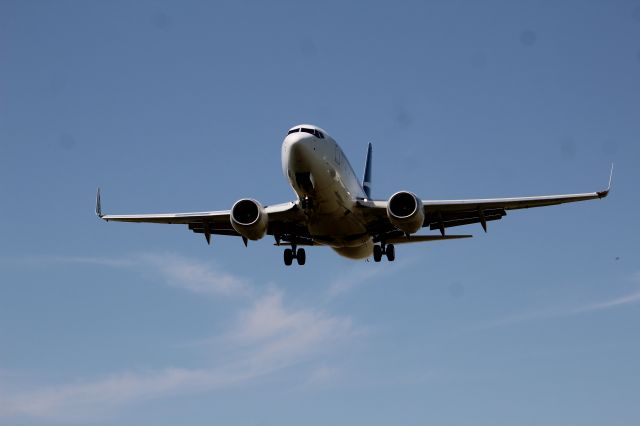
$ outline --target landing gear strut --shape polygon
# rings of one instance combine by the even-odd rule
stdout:
[[[286,266],[290,266],[293,262],[293,258],[297,260],[298,265],[303,266],[306,262],[306,253],[303,248],[297,249],[296,245],[292,245],[292,247],[284,250],[284,262]]]
[[[300,203],[303,210],[307,210],[313,208],[312,201],[309,196],[304,196],[306,197],[302,198]]]
[[[375,262],[380,262],[383,255],[386,255],[387,260],[391,262],[395,260],[395,249],[393,244],[388,244],[382,243],[379,245],[374,245],[373,250],[373,257]]]

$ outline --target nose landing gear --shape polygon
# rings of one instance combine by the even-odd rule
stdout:
[[[292,245],[292,248],[288,248],[284,250],[284,262],[286,266],[290,266],[293,262],[293,258],[297,260],[298,265],[303,266],[306,262],[306,253],[303,248],[297,249],[296,245]]]
[[[387,260],[391,262],[395,260],[395,248],[393,244],[388,244],[382,243],[379,245],[374,245],[373,250],[373,257],[375,262],[380,262],[383,255],[386,255]]]

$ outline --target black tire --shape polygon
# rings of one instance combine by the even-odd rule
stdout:
[[[288,248],[284,250],[284,262],[286,266],[290,266],[292,264],[293,258],[293,253],[291,249]]]
[[[382,249],[380,245],[374,245],[373,250],[373,257],[375,262],[380,262],[382,258]]]
[[[391,262],[395,260],[395,249],[393,244],[388,244],[386,248],[386,256],[389,262],[390,261]]]
[[[298,265],[302,266],[303,265],[305,264],[306,260],[306,253],[304,249],[301,248],[297,250],[296,257]]]

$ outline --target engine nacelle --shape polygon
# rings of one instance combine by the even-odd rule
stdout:
[[[242,236],[250,240],[257,240],[262,238],[265,234],[267,230],[268,220],[267,214],[261,204],[255,200],[251,199],[241,199],[236,202],[231,209],[230,220],[232,227]]]
[[[424,211],[422,201],[413,193],[405,191],[401,191],[392,195],[389,200],[387,206],[387,215],[391,223],[397,228],[407,234],[411,234],[416,232],[422,228],[424,221]]]

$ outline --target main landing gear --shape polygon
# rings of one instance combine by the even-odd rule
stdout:
[[[383,255],[386,255],[387,260],[391,262],[395,260],[395,249],[393,244],[388,244],[382,243],[379,245],[374,245],[373,250],[373,257],[375,262],[380,262]]]
[[[292,245],[292,248],[288,248],[284,250],[284,262],[286,266],[291,266],[293,259],[297,260],[298,265],[304,265],[306,261],[306,253],[303,248],[297,249],[295,245]]]

